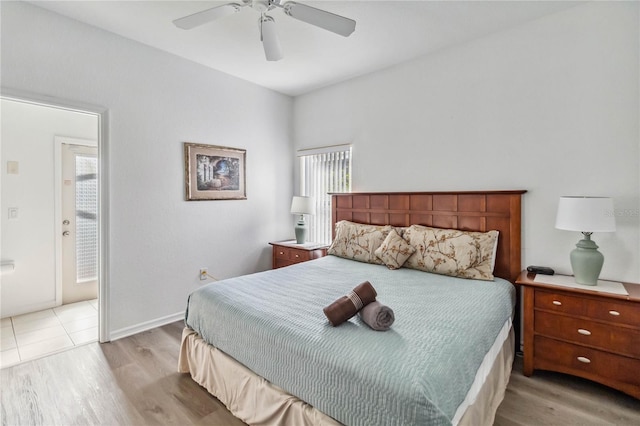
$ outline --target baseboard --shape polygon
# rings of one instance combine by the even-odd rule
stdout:
[[[181,320],[185,319],[185,312],[183,311],[174,314],[148,321],[132,326],[112,331],[109,335],[111,341],[117,340],[123,338],[169,324]]]

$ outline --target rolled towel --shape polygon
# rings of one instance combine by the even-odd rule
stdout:
[[[351,318],[361,309],[374,301],[377,294],[372,285],[367,280],[357,286],[350,292],[346,295],[341,297],[323,309],[325,314],[332,326],[337,326]]]
[[[360,318],[371,328],[378,331],[384,331],[389,329],[393,323],[395,319],[393,310],[387,306],[382,304],[378,301],[374,301],[359,311]]]

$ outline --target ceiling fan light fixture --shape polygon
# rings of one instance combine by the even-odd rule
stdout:
[[[262,15],[260,19],[260,23],[261,39],[267,61],[277,61],[283,58],[283,54],[276,31],[274,19],[270,16],[266,15]]]
[[[266,12],[274,7],[274,6],[270,5],[270,2],[267,0],[254,0],[250,2],[251,9],[252,8],[261,13],[262,13]]]
[[[355,31],[356,22],[351,19],[309,6],[291,1],[287,2],[282,5],[285,14],[291,17],[346,37],[347,37]]]

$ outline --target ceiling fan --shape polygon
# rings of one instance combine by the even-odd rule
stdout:
[[[187,30],[235,13],[248,6],[260,13],[259,25],[261,42],[262,41],[267,61],[277,61],[283,58],[282,50],[275,29],[275,20],[266,13],[280,7],[286,15],[335,33],[347,37],[355,30],[356,23],[354,20],[319,9],[292,1],[280,2],[283,0],[241,0],[241,3],[230,3],[208,9],[174,20],[173,23],[179,28]]]

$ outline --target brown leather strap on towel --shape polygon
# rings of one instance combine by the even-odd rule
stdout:
[[[341,297],[328,306],[323,309],[325,314],[332,326],[337,326],[354,316],[358,311],[371,302],[375,301],[377,294],[372,285],[367,280],[357,286],[347,295]]]

